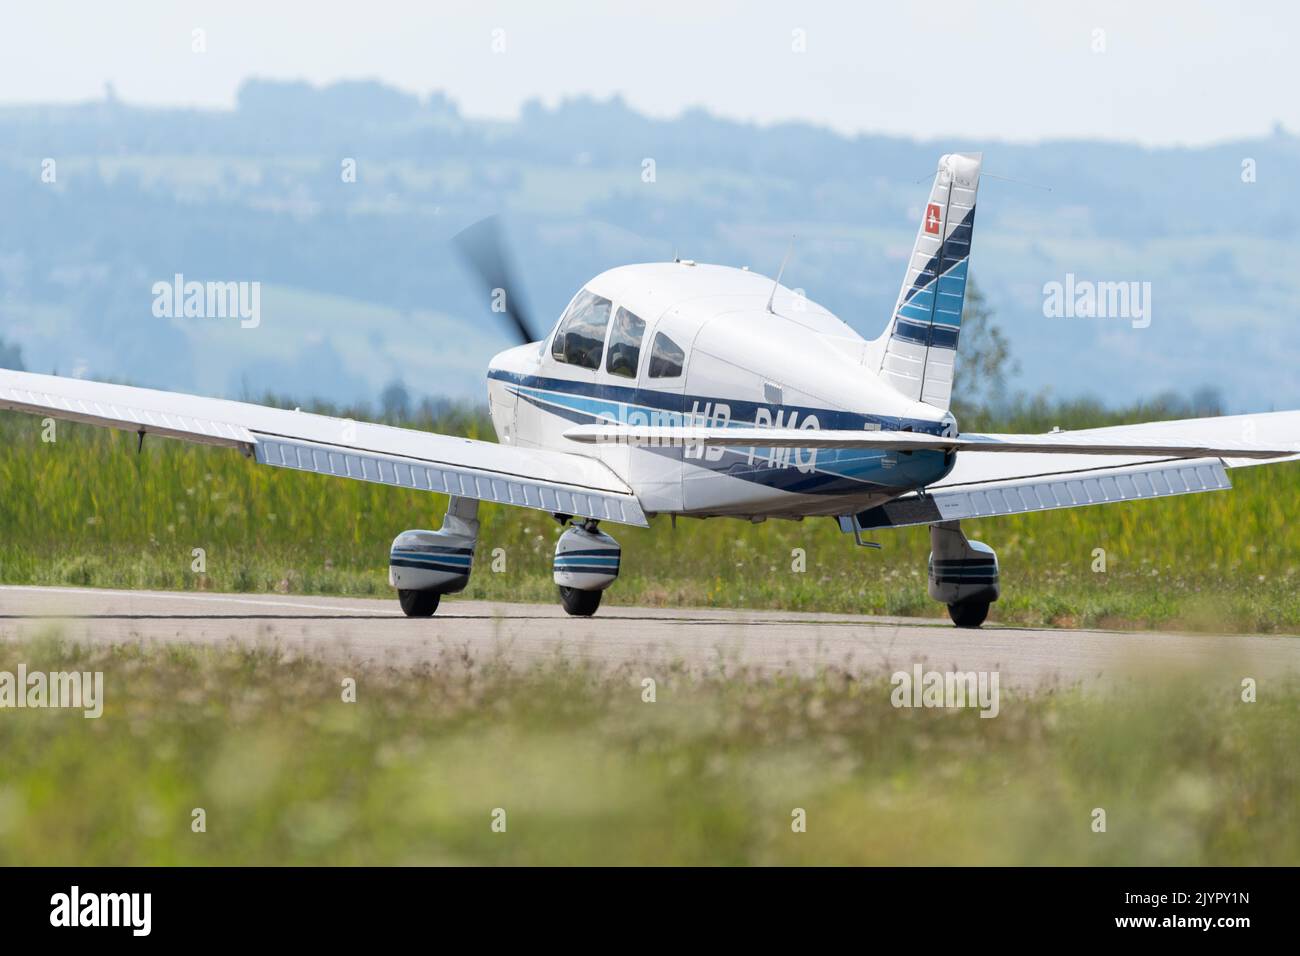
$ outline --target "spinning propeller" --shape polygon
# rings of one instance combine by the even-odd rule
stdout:
[[[472,224],[453,237],[452,241],[462,260],[488,291],[495,312],[504,310],[521,344],[527,344],[541,339],[534,331],[536,327],[526,314],[505,246],[498,217],[494,215]]]

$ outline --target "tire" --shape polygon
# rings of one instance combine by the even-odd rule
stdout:
[[[972,599],[947,605],[950,617],[956,627],[969,628],[978,628],[985,622],[991,603],[987,600]]]
[[[559,589],[562,605],[567,613],[574,616],[588,617],[593,616],[600,604],[603,592],[599,590],[590,591],[562,586]]]
[[[399,603],[405,615],[409,617],[429,617],[434,614],[439,604],[440,596],[438,592],[427,590],[398,590]]]

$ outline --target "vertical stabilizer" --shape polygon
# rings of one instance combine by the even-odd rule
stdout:
[[[882,380],[906,396],[945,410],[949,407],[955,359],[964,301],[982,153],[956,154],[941,156],[896,306],[885,335],[879,370]]]

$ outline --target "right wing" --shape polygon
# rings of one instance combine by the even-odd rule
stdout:
[[[1253,447],[1295,448],[1295,437],[1300,434],[1300,412],[1283,412],[1118,426],[1054,434],[1103,443],[1132,442],[1156,447],[1189,438],[1223,450],[1216,456],[1136,455],[1120,459],[1099,459],[1090,454],[962,451],[951,473],[921,494],[910,494],[854,515],[839,518],[843,531],[934,523],[938,521],[997,516],[1227,489],[1231,487],[1227,469],[1300,459],[1298,454],[1267,457],[1238,457],[1227,450],[1238,441]]]
[[[635,495],[607,466],[595,459],[577,454],[531,449],[226,400],[0,369],[0,408],[237,449],[259,463],[640,526],[648,523]]]

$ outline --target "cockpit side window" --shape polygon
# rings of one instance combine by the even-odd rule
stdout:
[[[557,361],[593,370],[599,368],[606,330],[610,321],[611,302],[584,289],[574,300],[559,325],[552,344],[552,356]]]
[[[613,375],[630,378],[636,378],[642,339],[645,331],[645,321],[634,314],[621,307],[616,312],[610,338],[606,359],[606,371]]]
[[[662,333],[657,333],[654,340],[650,360],[648,374],[650,378],[672,378],[682,375],[684,359],[684,351],[674,342]]]

